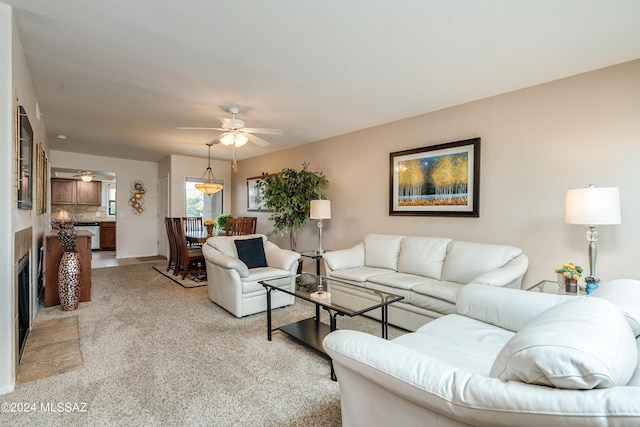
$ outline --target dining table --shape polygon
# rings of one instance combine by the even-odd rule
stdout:
[[[206,229],[196,230],[185,232],[185,238],[188,243],[201,245],[204,244],[209,237],[212,237],[212,235],[208,233]]]

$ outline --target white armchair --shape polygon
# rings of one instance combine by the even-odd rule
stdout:
[[[228,311],[237,317],[241,317],[261,312],[266,310],[266,290],[258,281],[275,278],[296,275],[300,254],[292,251],[280,248],[268,240],[265,235],[259,234],[238,236],[221,236],[209,238],[202,248],[206,266],[208,282],[208,293],[210,300]],[[272,309],[294,304],[294,296],[281,292],[273,292],[272,297]],[[262,240],[262,245],[256,244],[256,239]],[[244,241],[239,243],[235,241]]]

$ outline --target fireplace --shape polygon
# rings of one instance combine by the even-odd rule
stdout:
[[[31,313],[30,294],[30,254],[28,251],[18,262],[16,268],[16,281],[18,293],[18,352],[18,360],[20,363],[24,350],[29,330]]]
[[[20,363],[25,346],[31,323],[32,311],[32,301],[31,254],[33,245],[32,242],[32,227],[18,231],[14,235],[14,263],[15,309],[15,316],[14,320],[15,328],[15,361],[16,370]]]

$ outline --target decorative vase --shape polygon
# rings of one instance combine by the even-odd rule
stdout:
[[[207,231],[207,234],[209,237],[213,235],[212,234],[214,226],[212,225],[206,225],[205,227]]]
[[[58,292],[62,311],[71,311],[77,309],[79,304],[81,287],[81,276],[80,253],[65,251],[60,261],[58,273]]]
[[[577,284],[577,280],[566,278],[565,281],[565,292],[568,293],[573,294],[577,294],[578,289]]]

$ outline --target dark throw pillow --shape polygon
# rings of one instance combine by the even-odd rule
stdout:
[[[259,236],[258,238],[244,239],[238,239],[234,241],[238,254],[238,258],[246,264],[249,269],[260,267],[267,267],[267,263],[264,250],[263,239]]]

